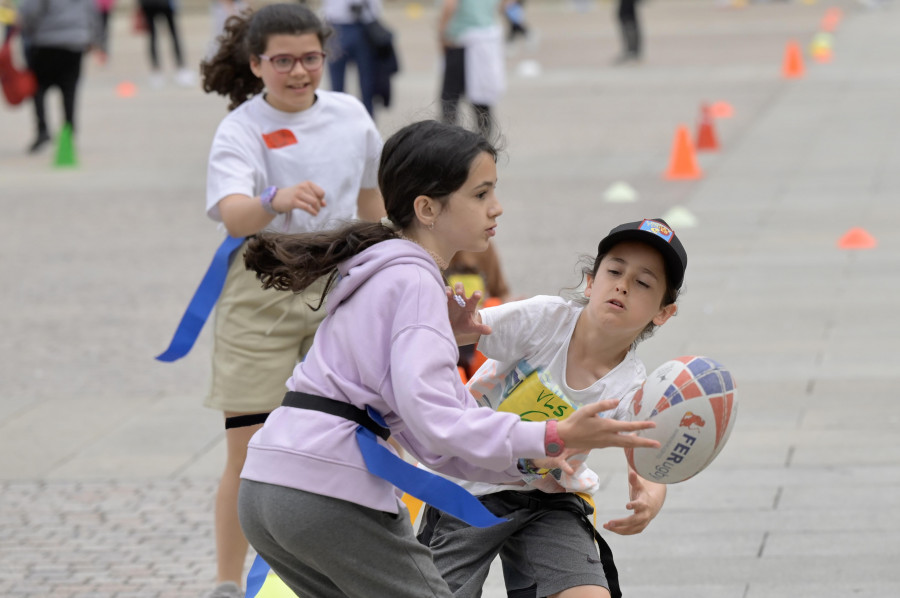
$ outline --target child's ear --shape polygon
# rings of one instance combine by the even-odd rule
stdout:
[[[657,326],[662,326],[670,318],[676,314],[677,310],[677,306],[674,302],[662,308],[658,314],[652,319],[653,323]]]
[[[594,277],[588,274],[586,277],[586,285],[584,291],[585,297],[590,297],[593,284],[594,280]]]
[[[249,62],[250,68],[253,73],[257,78],[262,79],[261,60],[256,56],[250,55]]]
[[[441,204],[430,197],[423,195],[419,195],[414,201],[414,211],[419,222],[425,227],[433,226],[433,224],[441,210]]]

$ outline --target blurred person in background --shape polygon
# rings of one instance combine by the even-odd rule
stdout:
[[[210,9],[211,31],[211,39],[207,49],[206,59],[208,59],[214,56],[218,50],[218,36],[223,33],[226,20],[231,16],[240,13],[249,8],[249,4],[241,0],[211,0]]]
[[[83,54],[91,49],[101,47],[99,15],[94,0],[21,0],[18,7],[17,25],[27,43],[27,61],[37,80],[37,90],[33,98],[36,121],[36,137],[28,149],[31,154],[41,150],[51,139],[45,108],[45,96],[50,87],[58,87],[62,95],[64,122],[75,133],[76,99],[80,79]]]
[[[504,9],[504,4],[499,0],[443,0],[438,27],[438,37],[444,60],[441,93],[441,120],[448,124],[457,124],[459,117],[459,102],[465,96],[473,106],[478,130],[489,140],[493,130],[493,117],[491,110],[505,90],[505,73],[503,35],[499,18]]]
[[[342,92],[345,88],[345,75],[348,64],[355,64],[359,79],[360,98],[370,115],[374,115],[374,100],[376,85],[376,50],[367,36],[365,24],[379,18],[382,12],[382,0],[322,0],[322,10],[325,21],[333,28],[334,34],[328,45],[328,67],[332,90]]]
[[[622,52],[614,59],[614,64],[621,65],[637,63],[642,59],[642,39],[640,23],[638,15],[637,6],[640,0],[618,0],[617,15],[622,41]]]
[[[109,56],[109,18],[116,0],[95,0],[100,19],[100,48],[103,52],[97,55],[103,63]]]
[[[524,0],[504,0],[504,13],[509,26],[507,36],[507,41],[511,43],[519,36],[526,38],[529,33],[524,13]]]
[[[147,29],[148,41],[148,48],[152,71],[150,81],[152,87],[159,88],[163,86],[165,82],[161,69],[157,48],[157,35],[156,22],[158,16],[164,18],[169,30],[176,67],[175,82],[181,86],[191,86],[195,84],[196,80],[194,73],[185,67],[185,61],[177,23],[177,10],[174,0],[139,0],[139,5],[144,17]]]

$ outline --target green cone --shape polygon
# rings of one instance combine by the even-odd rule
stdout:
[[[59,134],[55,158],[54,166],[58,168],[68,168],[77,166],[77,160],[74,145],[73,136],[73,132],[70,124],[66,124]]]

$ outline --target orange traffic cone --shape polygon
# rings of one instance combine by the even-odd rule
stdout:
[[[832,32],[836,30],[842,17],[841,9],[837,7],[832,7],[827,9],[822,19],[820,27],[823,31]]]
[[[859,227],[854,227],[848,231],[838,240],[837,244],[838,248],[851,250],[864,249],[871,249],[876,247],[877,243],[876,239],[864,229]]]
[[[701,114],[696,139],[696,149],[699,151],[715,151],[719,149],[719,144],[713,123],[713,119],[709,108],[705,103],[701,107]]]
[[[698,179],[703,175],[697,163],[687,126],[682,125],[677,129],[669,165],[668,169],[665,174],[665,178],[671,180],[687,180]]]
[[[796,41],[792,41],[787,44],[785,53],[782,71],[782,76],[789,79],[794,78],[801,78],[804,73],[804,66],[800,46]]]

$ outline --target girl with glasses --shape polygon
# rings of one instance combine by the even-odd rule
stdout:
[[[228,18],[215,55],[201,64],[204,90],[230,98],[229,113],[221,122],[214,137],[208,163],[206,211],[209,217],[221,223],[231,237],[250,237],[264,231],[307,233],[325,231],[357,218],[375,222],[384,215],[383,202],[377,188],[377,167],[383,141],[362,102],[348,94],[319,90],[324,64],[323,48],[329,30],[311,10],[296,2],[267,5],[254,12]],[[262,423],[232,427],[233,417],[254,416],[263,417],[282,402],[287,377],[309,348],[323,313],[309,308],[317,303],[325,282],[313,284],[305,295],[263,288],[243,266],[243,245],[232,261],[216,310],[211,388],[204,405],[225,412],[227,459],[217,494],[215,519],[219,586],[211,596],[244,596],[240,587],[248,545],[237,519],[237,493],[249,439]]]

